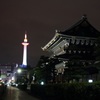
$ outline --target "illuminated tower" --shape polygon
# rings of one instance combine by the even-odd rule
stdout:
[[[23,60],[22,64],[23,66],[27,66],[27,46],[29,45],[27,37],[27,34],[25,34],[24,42],[22,42],[23,47],[24,45],[23,50]]]

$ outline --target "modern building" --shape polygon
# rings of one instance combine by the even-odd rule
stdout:
[[[60,63],[59,63],[55,65],[55,69],[57,72],[57,82],[60,81],[60,82],[65,81],[77,81],[75,80],[82,81],[87,81],[87,80],[92,78],[93,80],[97,80],[97,75],[98,71],[97,69],[93,67],[93,65],[95,62],[95,51],[94,49],[97,45],[96,41],[99,36],[100,38],[100,32],[91,25],[88,20],[86,16],[82,16],[82,18],[76,23],[66,30],[64,31],[60,31],[56,30],[54,37],[43,47],[42,46],[42,50],[53,54],[49,57],[51,58],[53,57],[59,60]]]
[[[8,80],[6,81],[11,80],[14,70],[15,65],[11,64],[13,65],[9,64],[0,64],[0,78],[2,78],[4,82],[5,81]]]

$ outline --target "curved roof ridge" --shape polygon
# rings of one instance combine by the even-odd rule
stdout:
[[[85,35],[89,37],[96,37],[100,36],[100,32],[91,25],[88,20],[86,16],[87,15],[83,15],[81,19],[69,28],[67,30],[59,32],[61,33],[59,34],[69,35],[80,36],[84,36]],[[95,33],[95,34],[94,35],[94,33]]]
[[[71,29],[85,21],[87,21],[89,25],[90,23],[89,24],[88,20],[86,16],[85,14],[85,16],[83,15],[80,20],[75,23],[66,30],[62,32],[65,32]]]

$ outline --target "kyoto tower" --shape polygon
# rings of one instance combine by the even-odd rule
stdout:
[[[23,48],[23,60],[22,65],[23,67],[27,66],[27,46],[29,45],[27,37],[27,34],[25,34],[24,42],[22,42]]]

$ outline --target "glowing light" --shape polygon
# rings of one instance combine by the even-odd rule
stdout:
[[[1,86],[2,86],[1,82],[0,85]]]
[[[16,87],[18,87],[18,84],[16,84]]]
[[[89,79],[88,82],[91,83],[94,81],[91,79]]]
[[[24,42],[25,42],[29,41],[27,39],[27,34],[25,34],[25,37]]]
[[[12,77],[12,80],[15,80],[15,77]]]
[[[43,81],[39,84],[44,85],[44,82]]]
[[[17,72],[20,73],[23,71],[20,69],[18,69]]]
[[[11,82],[11,78],[8,82],[10,83]]]

